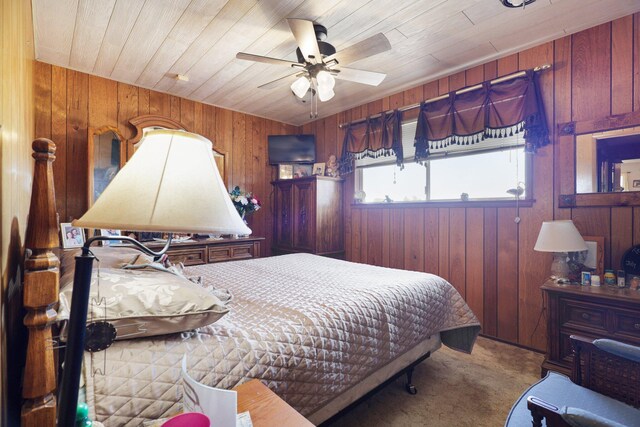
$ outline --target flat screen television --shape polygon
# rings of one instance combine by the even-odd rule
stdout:
[[[273,165],[284,163],[315,163],[316,157],[315,136],[310,134],[308,135],[303,134],[299,135],[268,135],[268,147],[269,163]]]

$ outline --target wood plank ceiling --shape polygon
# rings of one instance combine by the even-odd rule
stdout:
[[[237,60],[234,55],[240,51],[296,61],[296,45],[285,18],[301,18],[315,21],[329,28],[327,40],[339,50],[382,31],[390,41],[392,50],[345,66],[386,73],[387,77],[379,87],[373,87],[345,81],[337,81],[334,99],[318,105],[319,117],[325,117],[350,108],[535,45],[639,11],[640,0],[539,0],[523,9],[507,9],[497,0],[323,0],[32,0],[33,6],[36,58],[41,61],[223,107],[299,126],[310,121],[309,106],[296,99],[286,84],[272,89],[257,89],[259,85],[292,73],[288,67]],[[177,74],[187,75],[189,82],[175,80]]]

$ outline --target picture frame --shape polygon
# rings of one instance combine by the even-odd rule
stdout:
[[[282,180],[285,179],[293,179],[293,165],[291,164],[279,164],[278,167],[278,179]]]
[[[583,236],[584,241],[587,245],[588,249],[584,265],[590,268],[595,268],[594,274],[598,275],[602,277],[604,273],[604,236]]]
[[[120,230],[108,229],[101,229],[97,231],[100,236],[120,236],[122,235]],[[120,245],[123,243],[120,241],[114,241],[105,240],[101,241],[102,246],[113,246]]]
[[[295,164],[293,170],[293,178],[300,178],[312,176],[313,166],[314,165],[308,164]]]
[[[638,180],[634,179],[632,182],[632,187],[635,188],[640,188],[640,180]]]
[[[60,223],[61,239],[63,248],[78,248],[83,246],[85,242],[85,237],[83,228],[74,226],[70,223]]]
[[[312,175],[324,176],[325,172],[326,165],[325,161],[320,163],[314,163],[313,166]]]

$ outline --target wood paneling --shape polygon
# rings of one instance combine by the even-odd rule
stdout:
[[[552,63],[554,68],[541,76],[542,92],[553,144],[538,151],[533,157],[533,205],[520,209],[521,222],[515,223],[516,210],[511,207],[406,207],[392,206],[359,208],[352,205],[353,177],[346,177],[345,190],[346,242],[349,260],[377,263],[378,253],[370,255],[378,241],[382,241],[382,265],[436,273],[450,281],[466,299],[482,323],[484,334],[543,351],[546,341],[546,329],[540,287],[549,274],[551,255],[532,251],[542,220],[573,219],[583,235],[605,236],[605,266],[617,269],[622,254],[633,244],[640,244],[640,208],[606,206],[568,209],[558,207],[558,195],[574,192],[574,138],[554,135],[555,124],[573,121],[593,120],[614,114],[628,114],[640,109],[640,69],[639,54],[640,14],[636,13],[555,41],[546,43],[386,97],[376,104],[395,109],[421,100],[417,95],[430,98],[457,88],[546,63]],[[319,144],[341,147],[341,132],[334,125],[372,113],[370,103],[308,125],[307,129],[322,129],[324,136],[318,138]],[[365,259],[361,258],[363,242],[367,242]],[[338,135],[338,139],[329,141],[327,135]]]
[[[2,212],[0,240],[0,425],[19,425],[21,397],[22,368],[25,358],[25,330],[23,324],[22,294],[21,281],[24,276],[24,242],[33,176],[33,160],[31,156],[31,144],[36,128],[46,136],[51,136],[51,98],[46,89],[52,70],[47,70],[38,78],[34,78],[34,36],[33,32],[31,2],[26,1],[0,0],[0,105],[0,160],[1,164],[0,185],[0,203]],[[34,121],[34,113],[36,109],[43,112],[46,116]]]
[[[168,115],[210,139],[215,148],[228,156],[227,186],[240,185],[243,189],[254,192],[263,204],[263,208],[248,219],[255,235],[271,238],[271,189],[269,183],[274,172],[267,159],[267,135],[273,133],[298,133],[299,128],[257,117],[218,108],[173,96],[47,64],[36,62],[33,90],[37,105],[35,112],[38,136],[50,137],[57,145],[56,159],[54,167],[58,213],[62,222],[81,217],[87,207],[86,192],[87,126],[96,127],[107,125],[116,126],[126,139],[135,135],[135,130],[128,121],[139,114],[150,113]],[[263,256],[270,254],[271,241],[267,240],[261,248]],[[133,147],[129,146],[128,156],[133,155]]]

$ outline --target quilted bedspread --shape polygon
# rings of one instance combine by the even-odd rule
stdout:
[[[205,265],[184,269],[187,276],[201,276],[205,285],[228,289],[233,295],[229,313],[216,323],[192,332],[148,338],[117,341],[107,351],[84,354],[87,371],[105,370],[105,375],[86,373],[86,397],[93,414],[107,426],[139,426],[143,421],[171,415],[180,409],[181,394],[180,365],[183,354],[188,354],[188,371],[197,380],[211,386],[231,388],[251,378],[258,378],[305,416],[311,414],[335,397],[433,334],[441,333],[442,343],[469,352],[480,329],[478,321],[456,290],[439,276],[352,263],[308,254],[293,254],[283,256]]]

